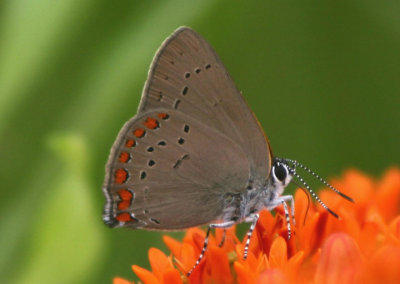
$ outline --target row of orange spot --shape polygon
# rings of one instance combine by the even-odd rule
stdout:
[[[121,189],[118,193],[121,200],[118,204],[118,210],[124,210],[128,209],[131,204],[133,198],[133,194],[129,190],[125,189]],[[115,172],[114,178],[117,184],[122,184],[126,182],[129,176],[128,170],[122,168],[118,168]],[[159,127],[159,122],[155,119],[151,117],[147,117],[143,124],[149,129],[155,129]],[[134,219],[129,212],[124,212],[119,214],[115,217],[118,221],[123,222],[134,221]],[[131,158],[131,154],[127,152],[121,152],[119,156],[119,161],[122,163],[127,163]],[[147,132],[142,128],[138,128],[133,131],[133,135],[137,138],[142,138]],[[125,146],[129,148],[136,146],[136,141],[133,139],[126,139]],[[169,115],[165,113],[159,113],[158,117],[164,120],[169,118]]]

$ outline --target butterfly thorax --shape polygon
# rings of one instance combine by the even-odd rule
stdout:
[[[249,186],[246,191],[239,194],[227,194],[225,200],[225,206],[222,217],[223,222],[233,221],[236,222],[242,222],[248,217],[264,209],[271,210],[280,204],[279,197],[282,195],[285,188],[290,182],[293,176],[286,164],[276,160],[271,168],[271,172],[267,180],[261,186]],[[258,183],[249,183],[254,184]]]

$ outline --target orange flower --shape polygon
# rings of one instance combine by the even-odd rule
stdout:
[[[312,204],[307,213],[308,201],[307,196],[299,190],[295,193],[295,218],[297,222],[291,239],[287,241],[287,229],[282,208],[277,207],[275,216],[266,210],[261,213],[251,240],[248,258],[243,260],[245,238],[241,243],[235,234],[235,228],[227,230],[226,240],[222,248],[218,246],[222,236],[222,230],[216,230],[215,235],[210,235],[209,246],[204,258],[188,279],[185,273],[192,268],[202,249],[206,232],[198,228],[188,229],[182,243],[164,235],[164,241],[171,252],[170,257],[155,248],[150,249],[149,256],[152,272],[134,265],[133,270],[143,283],[282,283],[400,283],[400,169],[394,168],[388,170],[380,181],[375,181],[355,170],[348,170],[342,179],[332,181],[333,185],[355,200],[354,205],[329,190],[321,191],[320,196],[332,210],[339,214],[340,219],[336,219],[318,205]],[[113,284],[125,284],[132,283],[116,277]]]

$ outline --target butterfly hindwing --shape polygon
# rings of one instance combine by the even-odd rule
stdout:
[[[107,198],[107,202],[104,212],[104,221],[111,226],[125,226],[133,228],[162,229],[172,230],[185,228],[213,222],[220,218],[223,211],[233,194],[240,192],[248,183],[250,172],[249,161],[246,154],[236,142],[217,130],[190,116],[175,110],[160,109],[141,113],[127,122],[121,131],[111,151],[106,171],[107,172],[103,190]]]

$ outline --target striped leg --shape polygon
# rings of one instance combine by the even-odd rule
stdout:
[[[259,214],[257,213],[245,219],[246,222],[250,222],[252,223],[250,227],[248,232],[247,233],[247,238],[244,250],[244,259],[247,259],[248,251],[250,243],[250,240],[255,227],[257,222],[259,218]]]
[[[272,203],[271,201],[268,205],[269,210],[281,204],[282,204],[284,208],[285,218],[288,230],[288,239],[292,238],[291,237],[291,229],[290,216],[292,217],[292,221],[294,226],[296,224],[295,219],[294,217],[295,213],[294,199],[292,195],[285,195],[278,198],[276,198]],[[290,207],[291,211],[289,214],[289,210],[286,202],[290,202]]]
[[[281,204],[283,205],[284,209],[285,217],[288,231],[288,235],[287,237],[289,241],[291,237],[291,230],[290,217],[288,207],[285,201],[286,200],[281,200]]]
[[[290,202],[290,214],[292,217],[292,221],[293,225],[296,225],[296,221],[294,217],[295,217],[295,210],[294,199],[292,195],[283,195],[285,196],[281,196],[279,199],[284,201],[286,202]]]
[[[232,221],[230,221],[226,222],[217,224],[209,224],[204,243],[203,248],[195,264],[192,268],[187,274],[188,278],[190,276],[193,271],[199,264],[203,258],[208,246],[208,241],[210,232],[212,228],[221,228],[225,229],[230,227],[236,223]],[[225,236],[225,231],[224,234]]]

